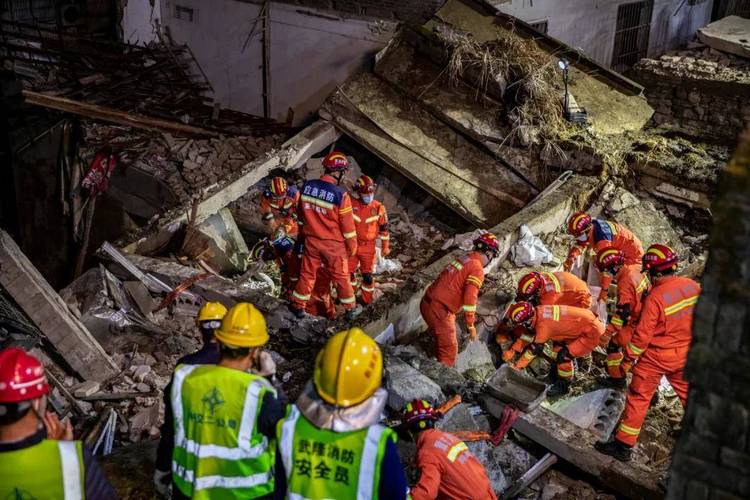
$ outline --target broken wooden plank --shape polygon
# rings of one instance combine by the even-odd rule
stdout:
[[[600,478],[603,483],[627,497],[633,499],[661,499],[665,495],[658,486],[656,474],[651,470],[633,464],[622,462],[600,453],[594,449],[594,444],[597,440],[597,436],[589,430],[583,429],[545,408],[540,406],[531,412],[520,415],[513,425],[514,429],[558,456],[584,471]],[[484,396],[481,401],[489,413],[499,419],[502,414],[504,403],[489,396]]]
[[[220,136],[219,132],[209,130],[173,121],[133,114],[102,106],[27,90],[23,90],[23,95],[27,103],[47,108],[74,114],[85,117],[137,128],[202,136]]]
[[[118,374],[119,368],[80,321],[69,310],[65,303],[23,253],[10,236],[0,229],[0,283],[57,350],[70,366],[74,370],[84,379],[101,381]]]

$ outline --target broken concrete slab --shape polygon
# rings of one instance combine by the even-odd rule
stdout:
[[[401,345],[393,348],[392,351],[386,351],[388,355],[395,356],[406,362],[436,383],[446,395],[450,395],[460,394],[467,386],[467,381],[460,372],[453,367],[449,367],[439,362],[433,358],[429,358],[422,354],[418,353],[413,346]]]
[[[698,30],[698,37],[700,41],[716,50],[746,58],[750,58],[750,19],[744,18],[737,16],[729,16],[712,23]]]
[[[198,233],[206,238],[205,245],[206,250],[205,259],[214,269],[223,274],[245,271],[245,260],[249,253],[248,247],[229,209],[225,207],[202,222],[196,229]]]
[[[512,369],[507,363],[498,368],[497,370],[487,382],[487,392],[503,401],[513,405],[523,411],[527,412],[537,407],[546,396],[546,385],[522,372]]]
[[[456,360],[455,367],[461,374],[468,378],[479,382],[483,382],[494,372],[495,368],[492,357],[486,342],[478,340],[468,342],[465,347],[458,355]]]
[[[100,383],[92,380],[88,380],[80,384],[73,389],[73,393],[76,398],[80,398],[88,396],[98,392],[100,388]]]
[[[599,389],[579,396],[562,399],[551,404],[546,401],[541,405],[582,428],[590,430],[601,439],[607,439],[616,425],[624,407],[625,397],[623,392],[610,389]]]
[[[74,370],[85,380],[103,381],[117,374],[119,369],[109,356],[80,321],[71,313],[66,304],[23,253],[6,231],[0,230],[0,283],[14,299],[70,366]]]
[[[394,411],[402,411],[406,403],[414,399],[425,399],[436,405],[445,400],[445,396],[437,384],[405,362],[392,356],[385,359],[386,387],[388,391],[388,406]]]

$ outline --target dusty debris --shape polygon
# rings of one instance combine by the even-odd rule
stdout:
[[[698,30],[698,38],[707,45],[717,50],[750,59],[750,20],[742,17],[732,15],[714,22]]]

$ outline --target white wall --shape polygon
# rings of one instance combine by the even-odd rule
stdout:
[[[161,0],[153,0],[153,6],[150,0],[123,0],[123,14],[121,27],[124,41],[143,45],[155,39],[157,26],[160,24],[161,12]]]
[[[548,34],[572,46],[580,49],[605,66],[610,66],[612,57],[617,16],[618,6],[634,0],[493,0],[492,3],[501,11],[515,16],[527,22],[548,20]],[[698,5],[689,5],[689,0],[655,0],[649,40],[649,56],[657,56],[692,39],[697,29],[709,23],[713,0],[708,0]]]
[[[396,27],[391,23],[339,18],[332,15],[286,4],[272,3],[270,8],[271,28],[270,70],[271,74],[271,117],[285,122],[291,107],[295,126],[309,121],[328,95],[351,74],[371,62],[375,53],[383,47]],[[215,90],[214,99],[224,107],[257,115],[263,115],[262,86],[262,23],[259,17],[262,5],[233,0],[161,0],[161,23],[169,29],[175,41],[189,46]],[[123,23],[124,33],[143,33],[149,30],[147,0],[128,0]],[[193,20],[179,19],[175,14],[176,5],[193,9]]]

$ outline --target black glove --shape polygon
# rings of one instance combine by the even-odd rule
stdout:
[[[559,350],[557,354],[556,361],[557,363],[561,363],[565,361],[569,361],[571,358],[570,354],[568,350],[567,346],[562,346],[560,350]]]
[[[544,352],[544,344],[533,344],[530,348],[532,352],[535,356],[541,356]]]

